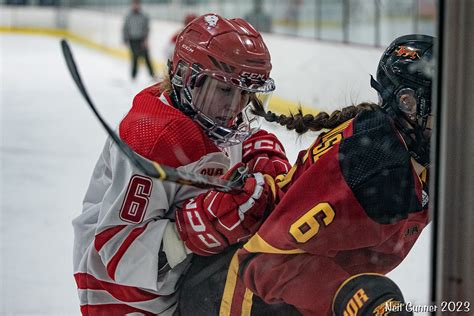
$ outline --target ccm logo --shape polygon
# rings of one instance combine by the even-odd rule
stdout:
[[[191,199],[185,207],[185,216],[187,216],[188,221],[195,232],[199,233],[197,235],[201,242],[209,248],[213,248],[218,247],[223,245],[211,234],[206,233],[206,227],[198,211],[197,210],[197,206],[195,200]]]
[[[241,76],[252,80],[258,80],[265,81],[265,75],[263,74],[253,73],[247,72],[243,72],[242,71]]]
[[[194,49],[189,46],[185,44],[182,44],[181,47],[185,49],[187,51],[191,53],[195,52],[194,51]]]
[[[244,151],[243,155],[244,157],[251,153],[252,151],[257,150],[274,150],[283,153],[283,150],[279,144],[271,140],[263,139],[265,140],[258,140],[254,142],[248,143],[243,146],[243,151]]]

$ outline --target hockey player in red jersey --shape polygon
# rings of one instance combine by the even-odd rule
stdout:
[[[178,281],[189,265],[192,252],[211,254],[221,251],[227,246],[246,239],[258,228],[263,215],[261,209],[255,206],[270,204],[266,199],[273,199],[271,188],[259,173],[242,180],[245,189],[231,200],[223,199],[219,192],[210,192],[210,197],[197,199],[197,207],[191,210],[195,196],[204,190],[149,178],[122,154],[113,141],[108,138],[94,170],[83,204],[83,212],[73,222],[75,236],[74,251],[74,276],[78,287],[81,311],[85,315],[122,315],[130,313],[149,315],[172,315],[176,307]],[[253,123],[246,110],[252,102],[265,103],[275,87],[270,75],[271,66],[269,52],[260,34],[242,19],[226,19],[214,14],[207,14],[193,20],[179,35],[172,61],[169,65],[169,79],[145,89],[134,97],[132,107],[118,127],[119,137],[144,158],[185,171],[215,176],[225,175],[232,161],[241,160],[259,168],[267,173],[288,166],[283,149],[274,135],[261,131],[248,138],[254,132]],[[243,156],[238,149],[243,141],[246,148],[257,142],[273,143],[275,148],[258,154],[266,157],[264,162],[253,162],[256,149],[246,150]],[[177,209],[183,214],[179,234],[174,217]],[[213,208],[221,202],[226,205],[225,209]],[[212,230],[213,235],[208,234],[205,229]],[[182,210],[184,203],[188,213]],[[245,209],[239,207],[247,202]]]
[[[371,84],[380,94],[380,104],[362,104],[345,108],[332,114],[320,113],[316,116],[299,114],[289,118],[262,111],[257,114],[302,133],[311,130],[330,129],[320,135],[308,149],[300,153],[296,162],[286,176],[279,178],[280,201],[253,237],[233,256],[229,254],[230,265],[221,275],[198,279],[190,275],[183,285],[182,314],[195,309],[194,315],[205,315],[205,304],[198,301],[207,300],[211,312],[206,315],[248,315],[331,315],[331,303],[338,292],[337,304],[346,304],[356,292],[347,286],[370,280],[379,289],[377,284],[386,282],[384,278],[363,277],[366,272],[386,274],[402,262],[428,222],[428,183],[429,145],[431,130],[431,76],[430,69],[433,47],[433,37],[421,35],[407,35],[395,39],[382,55],[377,71],[377,80],[372,78]],[[356,315],[372,315],[374,304],[380,300],[400,297],[390,295],[397,292],[387,288],[388,292],[359,301],[363,314],[353,310]],[[335,315],[347,315],[344,307],[334,306]],[[352,282],[344,281],[357,275],[363,275]],[[192,302],[191,292],[196,296]]]

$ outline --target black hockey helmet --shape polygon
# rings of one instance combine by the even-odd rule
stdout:
[[[420,163],[425,166],[429,164],[429,148],[431,129],[427,124],[431,111],[432,79],[434,71],[433,60],[433,36],[414,34],[399,37],[390,44],[381,57],[377,70],[376,80],[371,76],[371,86],[379,92],[381,109],[391,116],[395,123],[402,133],[412,156]]]

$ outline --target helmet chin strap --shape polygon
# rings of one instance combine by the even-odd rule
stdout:
[[[375,89],[380,95],[382,98],[384,103],[388,101],[392,95],[391,92],[384,88],[379,82],[374,79],[372,75],[370,75],[371,78],[370,83],[371,87]]]

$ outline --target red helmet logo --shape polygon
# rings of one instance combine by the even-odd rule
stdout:
[[[217,23],[219,19],[218,16],[214,15],[207,15],[203,17],[208,26],[208,29],[214,27],[216,27]]]
[[[399,46],[397,50],[395,50],[396,55],[400,57],[408,57],[412,59],[419,59],[420,57],[418,53],[420,51],[419,49],[415,49],[407,46]]]

